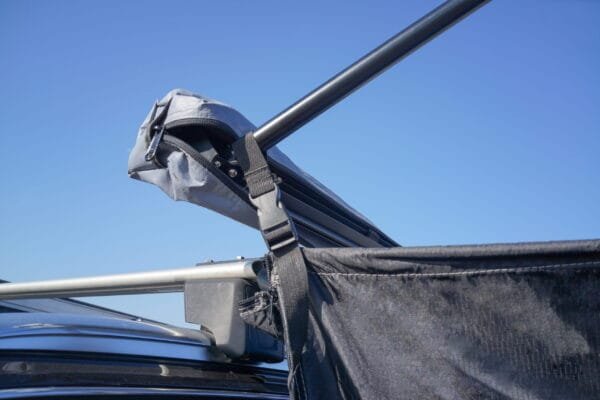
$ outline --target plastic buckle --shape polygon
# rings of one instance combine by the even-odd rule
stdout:
[[[259,223],[263,236],[267,245],[270,250],[277,250],[295,242],[297,239],[295,228],[282,204],[279,200],[280,195],[279,188],[275,185],[275,189],[254,198],[250,196],[251,203],[257,208],[257,212]]]

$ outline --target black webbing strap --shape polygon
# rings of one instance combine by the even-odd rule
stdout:
[[[292,223],[279,199],[279,189],[265,159],[253,136],[249,134],[233,143],[233,149],[243,171],[248,188],[250,201],[256,208],[261,232],[270,250],[276,250],[291,244],[297,245],[295,230]]]
[[[308,278],[304,259],[298,243],[293,224],[279,198],[279,188],[263,154],[251,133],[233,143],[233,149],[243,171],[249,191],[250,200],[257,209],[260,228],[273,260],[272,283],[276,287],[283,326],[284,339],[289,368],[288,388],[292,399],[303,399],[306,395],[300,360],[307,334],[308,318]]]

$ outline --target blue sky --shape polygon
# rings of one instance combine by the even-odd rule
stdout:
[[[325,2],[237,1],[204,2],[64,1],[42,2],[0,0],[0,110],[2,195],[0,201],[0,277],[13,281],[70,277],[185,266],[210,258],[219,259],[263,255],[265,248],[258,233],[197,206],[172,202],[158,188],[127,178],[127,158],[138,127],[153,101],[179,86],[230,103],[258,125],[438,4],[438,1]],[[296,162],[373,220],[379,227],[403,245],[452,244],[600,238],[600,156],[600,1],[493,1],[286,140],[281,146]],[[184,317],[180,294],[92,299],[97,303],[180,324]]]

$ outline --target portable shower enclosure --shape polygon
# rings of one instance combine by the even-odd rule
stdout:
[[[297,167],[273,146],[361,85],[487,1],[453,0],[446,2],[256,130],[240,113],[218,102],[178,89],[153,106],[140,131],[130,159],[130,176],[159,185],[171,198],[198,203],[261,230],[270,253],[263,258],[206,265],[177,270],[63,281],[0,285],[0,298],[75,296],[185,290],[187,317],[213,330],[217,346],[230,356],[267,360],[281,359],[283,340],[290,371],[288,386],[294,399],[417,399],[551,399],[600,398],[600,240],[493,245],[401,248],[362,216]],[[198,310],[201,302],[213,304],[222,315],[220,319]]]

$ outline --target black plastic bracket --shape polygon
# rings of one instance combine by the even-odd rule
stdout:
[[[256,208],[260,226],[263,237],[267,245],[270,250],[277,250],[293,243],[297,241],[297,236],[295,228],[283,205],[280,201],[280,194],[279,187],[275,183],[274,189],[255,197],[250,196],[250,201]]]
[[[230,358],[272,362],[279,362],[283,360],[283,343],[274,337],[256,328],[245,323],[240,316],[239,309],[240,301],[250,298],[258,291],[257,285],[242,279],[228,279],[216,281],[192,281],[186,282],[184,290],[185,308],[185,318],[187,322],[198,324],[212,334],[215,346]]]

